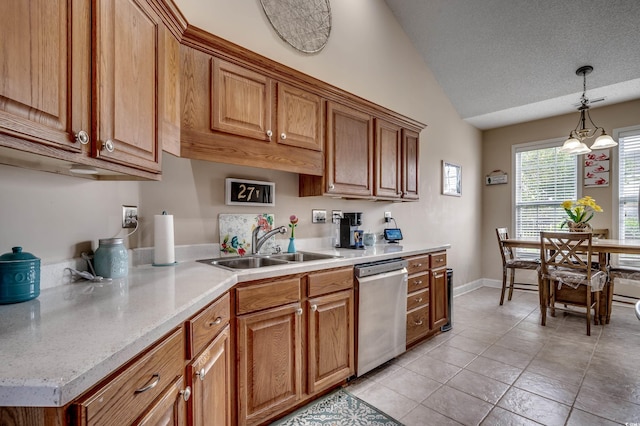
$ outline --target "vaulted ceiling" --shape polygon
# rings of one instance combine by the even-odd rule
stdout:
[[[595,107],[640,98],[640,0],[385,0],[463,119],[480,129],[488,129],[576,111],[583,88],[583,79],[574,72],[583,65],[591,65],[595,69],[587,78],[587,95]]]

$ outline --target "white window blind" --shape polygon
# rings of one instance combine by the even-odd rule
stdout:
[[[640,233],[638,211],[638,199],[640,192],[640,128],[635,130],[620,133],[618,137],[618,159],[619,157],[618,174],[618,231],[619,239],[640,239]],[[619,255],[619,263],[622,265],[640,266],[640,260],[638,256],[628,255]]]
[[[559,151],[561,142],[551,145],[528,145],[515,148],[515,233],[517,238],[539,236],[539,232],[545,230],[559,230],[562,223],[567,217],[566,213],[561,206],[562,201],[577,199],[578,193],[577,179],[578,173],[578,166],[577,157]]]

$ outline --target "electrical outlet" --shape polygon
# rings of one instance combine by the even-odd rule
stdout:
[[[392,218],[391,213],[392,212],[384,212],[384,221],[386,222],[390,222],[391,218]]]
[[[135,228],[137,224],[138,218],[138,210],[137,206],[132,206],[122,205],[122,228]]]

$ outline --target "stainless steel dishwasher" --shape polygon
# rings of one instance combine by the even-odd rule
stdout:
[[[388,260],[355,265],[355,275],[357,283],[358,301],[358,311],[357,358],[356,375],[360,376],[406,351],[406,311],[407,289],[407,261],[400,259]]]

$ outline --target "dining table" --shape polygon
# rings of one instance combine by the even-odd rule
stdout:
[[[640,255],[640,239],[610,239],[592,238],[592,252],[598,255],[598,260],[601,270],[606,272],[610,266],[611,254],[633,254]],[[599,317],[601,325],[610,323],[614,290],[614,282],[608,279],[601,293]],[[541,241],[539,237],[530,237],[528,238],[510,238],[503,241],[504,245],[513,248],[518,248],[541,249]],[[541,310],[546,308],[546,302],[542,296],[540,298]]]

